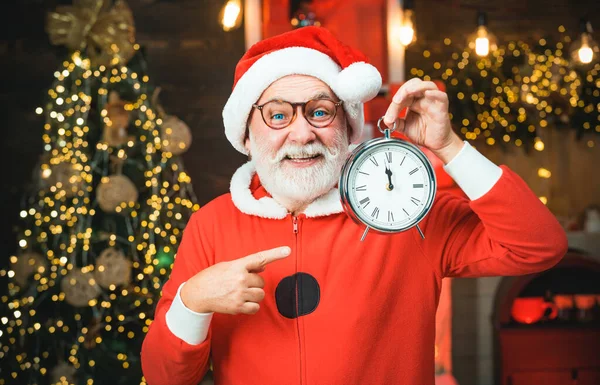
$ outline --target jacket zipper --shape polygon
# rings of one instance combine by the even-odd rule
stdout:
[[[298,279],[296,274],[295,290],[296,298],[296,318],[298,338],[300,374],[300,385],[303,383],[302,378],[302,357],[301,338],[299,320],[299,298]],[[293,226],[293,231],[295,239],[296,261],[295,260],[296,266],[295,273],[298,274],[298,261],[299,257],[298,252],[298,219],[296,216],[292,216]]]

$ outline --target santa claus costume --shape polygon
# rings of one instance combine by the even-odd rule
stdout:
[[[212,200],[193,215],[185,230],[170,279],[166,283],[142,350],[142,367],[149,385],[197,385],[212,361],[216,385],[388,385],[393,384],[432,385],[434,381],[434,342],[436,309],[442,277],[475,277],[534,273],[554,266],[567,251],[566,236],[556,219],[516,174],[506,167],[497,167],[467,143],[444,168],[469,198],[438,192],[430,212],[419,224],[427,236],[423,240],[415,229],[393,235],[371,234],[361,243],[363,229],[344,214],[336,188],[312,202],[301,214],[294,216],[278,203],[261,184],[252,161],[242,165],[231,179],[231,192]],[[235,148],[244,153],[248,115],[264,90],[277,79],[294,74],[314,76],[328,85],[341,100],[355,141],[363,128],[363,103],[376,95],[381,85],[381,76],[362,54],[340,42],[324,28],[306,27],[256,43],[244,56],[237,66],[233,91],[223,111],[226,136]],[[179,292],[187,280],[207,267],[284,245],[291,246],[291,255],[268,266],[262,274],[266,296],[255,315],[202,314],[191,311],[183,304]]]

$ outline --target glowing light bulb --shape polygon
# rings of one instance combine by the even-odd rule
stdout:
[[[591,62],[593,58],[593,52],[592,48],[585,44],[578,50],[578,55],[579,59],[582,63],[587,64],[591,63]]]
[[[584,19],[580,21],[581,33],[580,38],[573,42],[570,48],[571,52],[571,56],[574,61],[584,64],[590,64],[594,59],[595,54],[600,51],[598,44],[593,40],[592,36],[593,30],[590,22]]]
[[[497,48],[496,39],[494,35],[487,29],[487,17],[485,13],[479,11],[477,19],[478,26],[474,33],[469,36],[468,40],[468,44],[471,49],[473,49],[478,56],[487,56],[489,53]]]
[[[415,15],[412,9],[403,9],[403,19],[401,24],[397,31],[397,35],[400,42],[403,46],[407,46],[416,41],[415,22]]]
[[[489,48],[490,44],[489,43],[489,39],[486,37],[480,37],[476,39],[475,44],[475,50],[478,56],[487,56],[489,53]]]
[[[239,0],[228,0],[221,12],[221,23],[224,31],[229,31],[236,28],[240,26],[241,22],[241,4]]]

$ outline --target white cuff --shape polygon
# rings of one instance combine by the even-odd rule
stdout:
[[[180,292],[185,282],[180,285],[172,304],[166,314],[166,323],[170,331],[177,337],[191,345],[197,345],[205,341],[207,336],[213,313],[197,313],[187,308],[182,301],[180,296]]]
[[[464,141],[464,146],[459,152],[448,164],[444,165],[444,169],[472,201],[486,194],[496,183],[500,178],[503,170],[480,153],[466,141]]]

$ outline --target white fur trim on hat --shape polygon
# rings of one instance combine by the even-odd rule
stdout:
[[[326,83],[339,98],[344,102],[343,106],[350,124],[353,129],[351,141],[354,142],[360,138],[364,126],[363,103],[375,97],[381,86],[382,81],[378,71],[372,65],[362,62],[352,64],[343,70],[327,55],[314,49],[303,47],[291,47],[278,50],[263,56],[252,65],[237,82],[223,110],[223,118],[226,136],[235,148],[243,154],[248,154],[244,144],[246,136],[247,120],[253,105],[273,82],[285,76],[297,74],[313,76]]]

